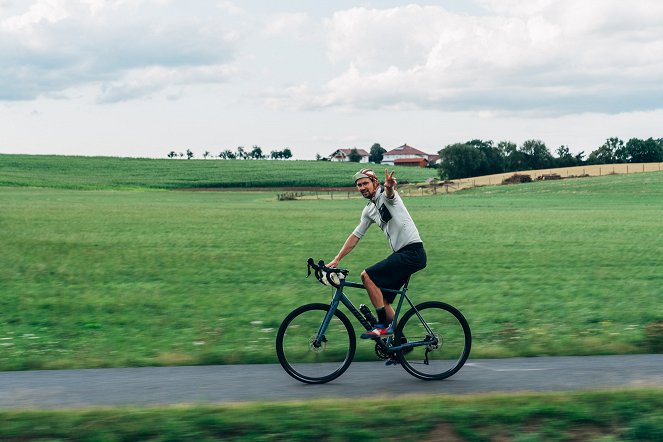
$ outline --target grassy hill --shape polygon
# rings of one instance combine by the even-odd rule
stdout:
[[[131,158],[21,155],[0,155],[0,186],[19,186],[76,189],[132,189],[139,188],[162,189],[203,188],[297,187],[347,187],[353,185],[351,177],[364,164],[315,161],[284,161],[145,159]],[[437,171],[433,169],[424,169],[398,166],[394,168],[399,182],[418,182],[437,175]],[[376,174],[384,170],[383,166],[375,165]]]

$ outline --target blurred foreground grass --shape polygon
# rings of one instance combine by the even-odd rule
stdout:
[[[286,403],[267,403],[213,406],[183,406],[163,408],[119,408],[61,411],[0,411],[0,439],[10,441],[42,440],[57,441],[166,441],[185,440],[208,441],[224,440],[241,441],[373,441],[377,439],[391,441],[485,441],[494,440],[517,441],[663,441],[663,389],[610,392],[498,395],[451,397],[441,395],[361,400],[322,400]]]
[[[328,301],[330,291],[305,275],[307,257],[330,260],[358,222],[363,200],[314,200],[277,202],[275,192],[90,191],[0,187],[0,310],[0,370],[14,369],[275,362],[274,339],[279,323],[290,310],[303,303]],[[407,198],[406,203],[423,236],[429,259],[428,267],[413,278],[410,292],[415,302],[440,299],[459,307],[469,320],[474,336],[472,357],[490,357],[627,353],[654,351],[644,332],[648,325],[662,320],[661,297],[663,258],[663,173],[652,173],[481,188],[449,195]],[[387,241],[375,226],[341,265],[351,269],[350,280],[357,280],[362,269],[389,254]],[[374,359],[372,346],[359,344],[357,359]],[[348,292],[355,303],[369,303],[364,291]]]

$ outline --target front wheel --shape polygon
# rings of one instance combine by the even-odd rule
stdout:
[[[465,363],[469,355],[471,347],[471,331],[466,319],[457,309],[446,303],[433,301],[420,304],[406,312],[398,324],[395,332],[397,342],[418,343],[421,344],[398,352],[398,357],[404,369],[415,377],[426,380],[435,380],[444,379],[456,373]]]
[[[300,307],[291,312],[283,321],[277,333],[276,344],[277,355],[280,363],[287,373],[299,381],[307,383],[324,383],[335,379],[346,371],[353,359],[356,348],[355,332],[347,316],[338,310],[335,311],[319,345],[315,343],[317,335],[330,306],[325,304],[308,304]]]

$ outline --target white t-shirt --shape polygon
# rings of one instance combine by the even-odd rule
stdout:
[[[367,204],[362,213],[359,224],[352,233],[357,237],[362,238],[372,223],[378,224],[388,238],[391,247],[393,251],[397,251],[410,244],[422,242],[418,231],[399,194],[395,191],[392,199],[387,198],[384,188],[380,186],[372,200]]]

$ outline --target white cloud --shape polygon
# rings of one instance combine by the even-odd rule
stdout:
[[[295,13],[279,13],[269,17],[268,22],[265,27],[264,32],[267,37],[279,35],[291,35],[299,37],[304,36],[302,32],[305,27],[309,24],[309,18],[307,14],[302,12],[297,12]]]
[[[663,3],[644,0],[630,2],[604,1],[585,2],[540,0],[532,2],[481,0],[486,13],[474,15],[455,13],[441,7],[411,5],[387,9],[354,8],[337,12],[326,22],[328,58],[343,71],[321,87],[293,88],[280,96],[272,97],[271,103],[296,108],[430,108],[455,111],[462,110],[556,114],[583,112],[604,112],[611,113],[660,108],[663,101],[663,63],[657,54],[663,53]]]
[[[198,85],[222,83],[235,74],[235,68],[231,66],[221,65],[219,66],[185,67],[170,69],[159,66],[149,67],[127,71],[119,79],[103,83],[101,87],[101,94],[97,102],[104,103],[111,103],[130,100],[142,97],[148,97],[156,93],[164,92],[171,98],[178,96],[182,88],[193,84]]]
[[[196,4],[205,10],[205,14],[192,7],[190,13],[174,13],[171,8],[163,7],[165,0],[123,1],[82,0],[78,1],[43,0],[34,2],[22,11],[0,10],[0,100],[30,100],[43,95],[50,96],[63,94],[69,90],[91,85],[104,85],[100,101],[107,101],[113,97],[140,97],[142,92],[152,94],[167,87],[173,78],[177,85],[228,81],[237,71],[235,63],[238,32],[225,24],[230,21],[226,12],[215,2]]]
[[[0,0],[0,149],[17,152],[102,154],[165,155],[172,146],[189,146],[198,153],[209,148],[259,144],[266,149],[290,147],[299,158],[313,158],[316,152],[329,153],[339,147],[369,147],[374,141],[391,148],[405,143],[433,152],[448,144],[474,138],[520,141],[533,138],[543,139],[551,149],[563,144],[589,152],[609,137],[659,137],[663,104],[663,3],[656,0],[531,0],[435,0],[424,3],[397,0],[313,2],[263,2],[251,0]]]

